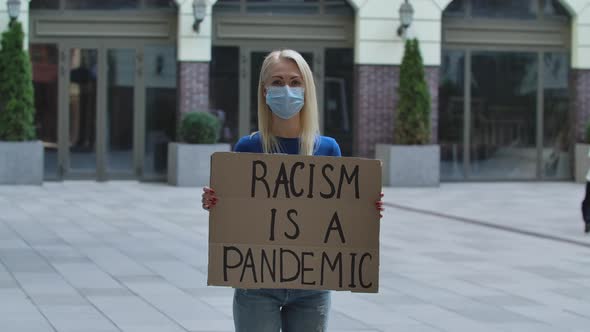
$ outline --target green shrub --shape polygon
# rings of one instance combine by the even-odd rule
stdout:
[[[187,143],[194,144],[213,144],[218,142],[220,127],[221,125],[219,120],[212,114],[205,112],[192,112],[186,114],[183,118],[180,129],[180,135],[182,140]]]
[[[405,51],[400,69],[399,86],[398,90],[399,96],[399,102],[394,127],[394,139],[396,144],[409,145],[417,145],[428,144],[430,141],[430,94],[425,79],[423,62],[420,52],[418,39],[406,41]]]
[[[35,139],[34,115],[35,111],[34,106],[34,98],[30,60],[27,54],[23,49],[24,34],[20,22],[15,22],[10,25],[8,30],[3,33],[1,38],[0,61],[0,140],[9,141],[26,141]]]

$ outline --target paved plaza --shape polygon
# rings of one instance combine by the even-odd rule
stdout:
[[[418,331],[486,331],[545,332],[590,331],[590,236],[583,235],[579,207],[584,186],[572,183],[467,183],[443,185],[439,188],[417,189],[385,189],[387,210],[381,223],[381,277],[379,294],[334,293],[329,331]],[[232,289],[206,286],[207,254],[207,213],[200,209],[200,190],[132,182],[83,182],[46,183],[41,187],[0,186],[0,332],[150,332],[233,331],[232,312]]]

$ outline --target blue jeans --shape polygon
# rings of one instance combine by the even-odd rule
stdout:
[[[320,290],[269,289],[235,289],[233,307],[234,322],[236,332],[277,332],[281,329],[285,332],[327,332],[327,324],[330,305],[330,291]]]

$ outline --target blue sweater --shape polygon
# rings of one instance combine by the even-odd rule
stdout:
[[[314,156],[341,156],[341,151],[339,145],[333,138],[324,136],[319,136],[314,151]],[[255,134],[242,137],[237,143],[234,148],[235,152],[263,153],[262,144],[260,133],[255,133]],[[287,138],[277,137],[278,140],[281,147],[281,152],[289,154],[299,154],[299,138]]]

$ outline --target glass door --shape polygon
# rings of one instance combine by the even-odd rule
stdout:
[[[35,125],[37,138],[42,141],[44,148],[44,176],[45,180],[54,180],[59,178],[58,173],[58,103],[59,69],[60,62],[58,45],[54,43],[36,43],[29,45],[29,50],[32,66],[32,73],[34,89],[35,107]]]
[[[66,94],[67,132],[66,151],[67,160],[64,175],[68,177],[88,178],[97,176],[98,156],[97,120],[98,100],[98,78],[99,52],[97,48],[69,48],[69,79],[64,90]]]
[[[132,177],[134,173],[134,135],[135,129],[134,120],[135,100],[134,96],[136,76],[136,49],[108,49],[106,53],[107,59],[106,102],[105,127],[101,129],[105,132],[106,146],[104,158],[106,171],[108,178]]]
[[[133,178],[135,174],[136,157],[134,152],[136,119],[135,111],[136,55],[136,50],[128,48],[102,48],[64,47],[69,56],[67,63],[68,71],[63,84],[62,95],[65,101],[61,118],[63,118],[62,132],[62,169],[64,178],[75,179],[93,179],[102,180],[126,178]]]
[[[443,51],[439,97],[439,139],[441,147],[441,178],[447,180],[562,180],[571,178],[571,135],[569,99],[569,53],[546,50],[533,51],[450,49]]]

